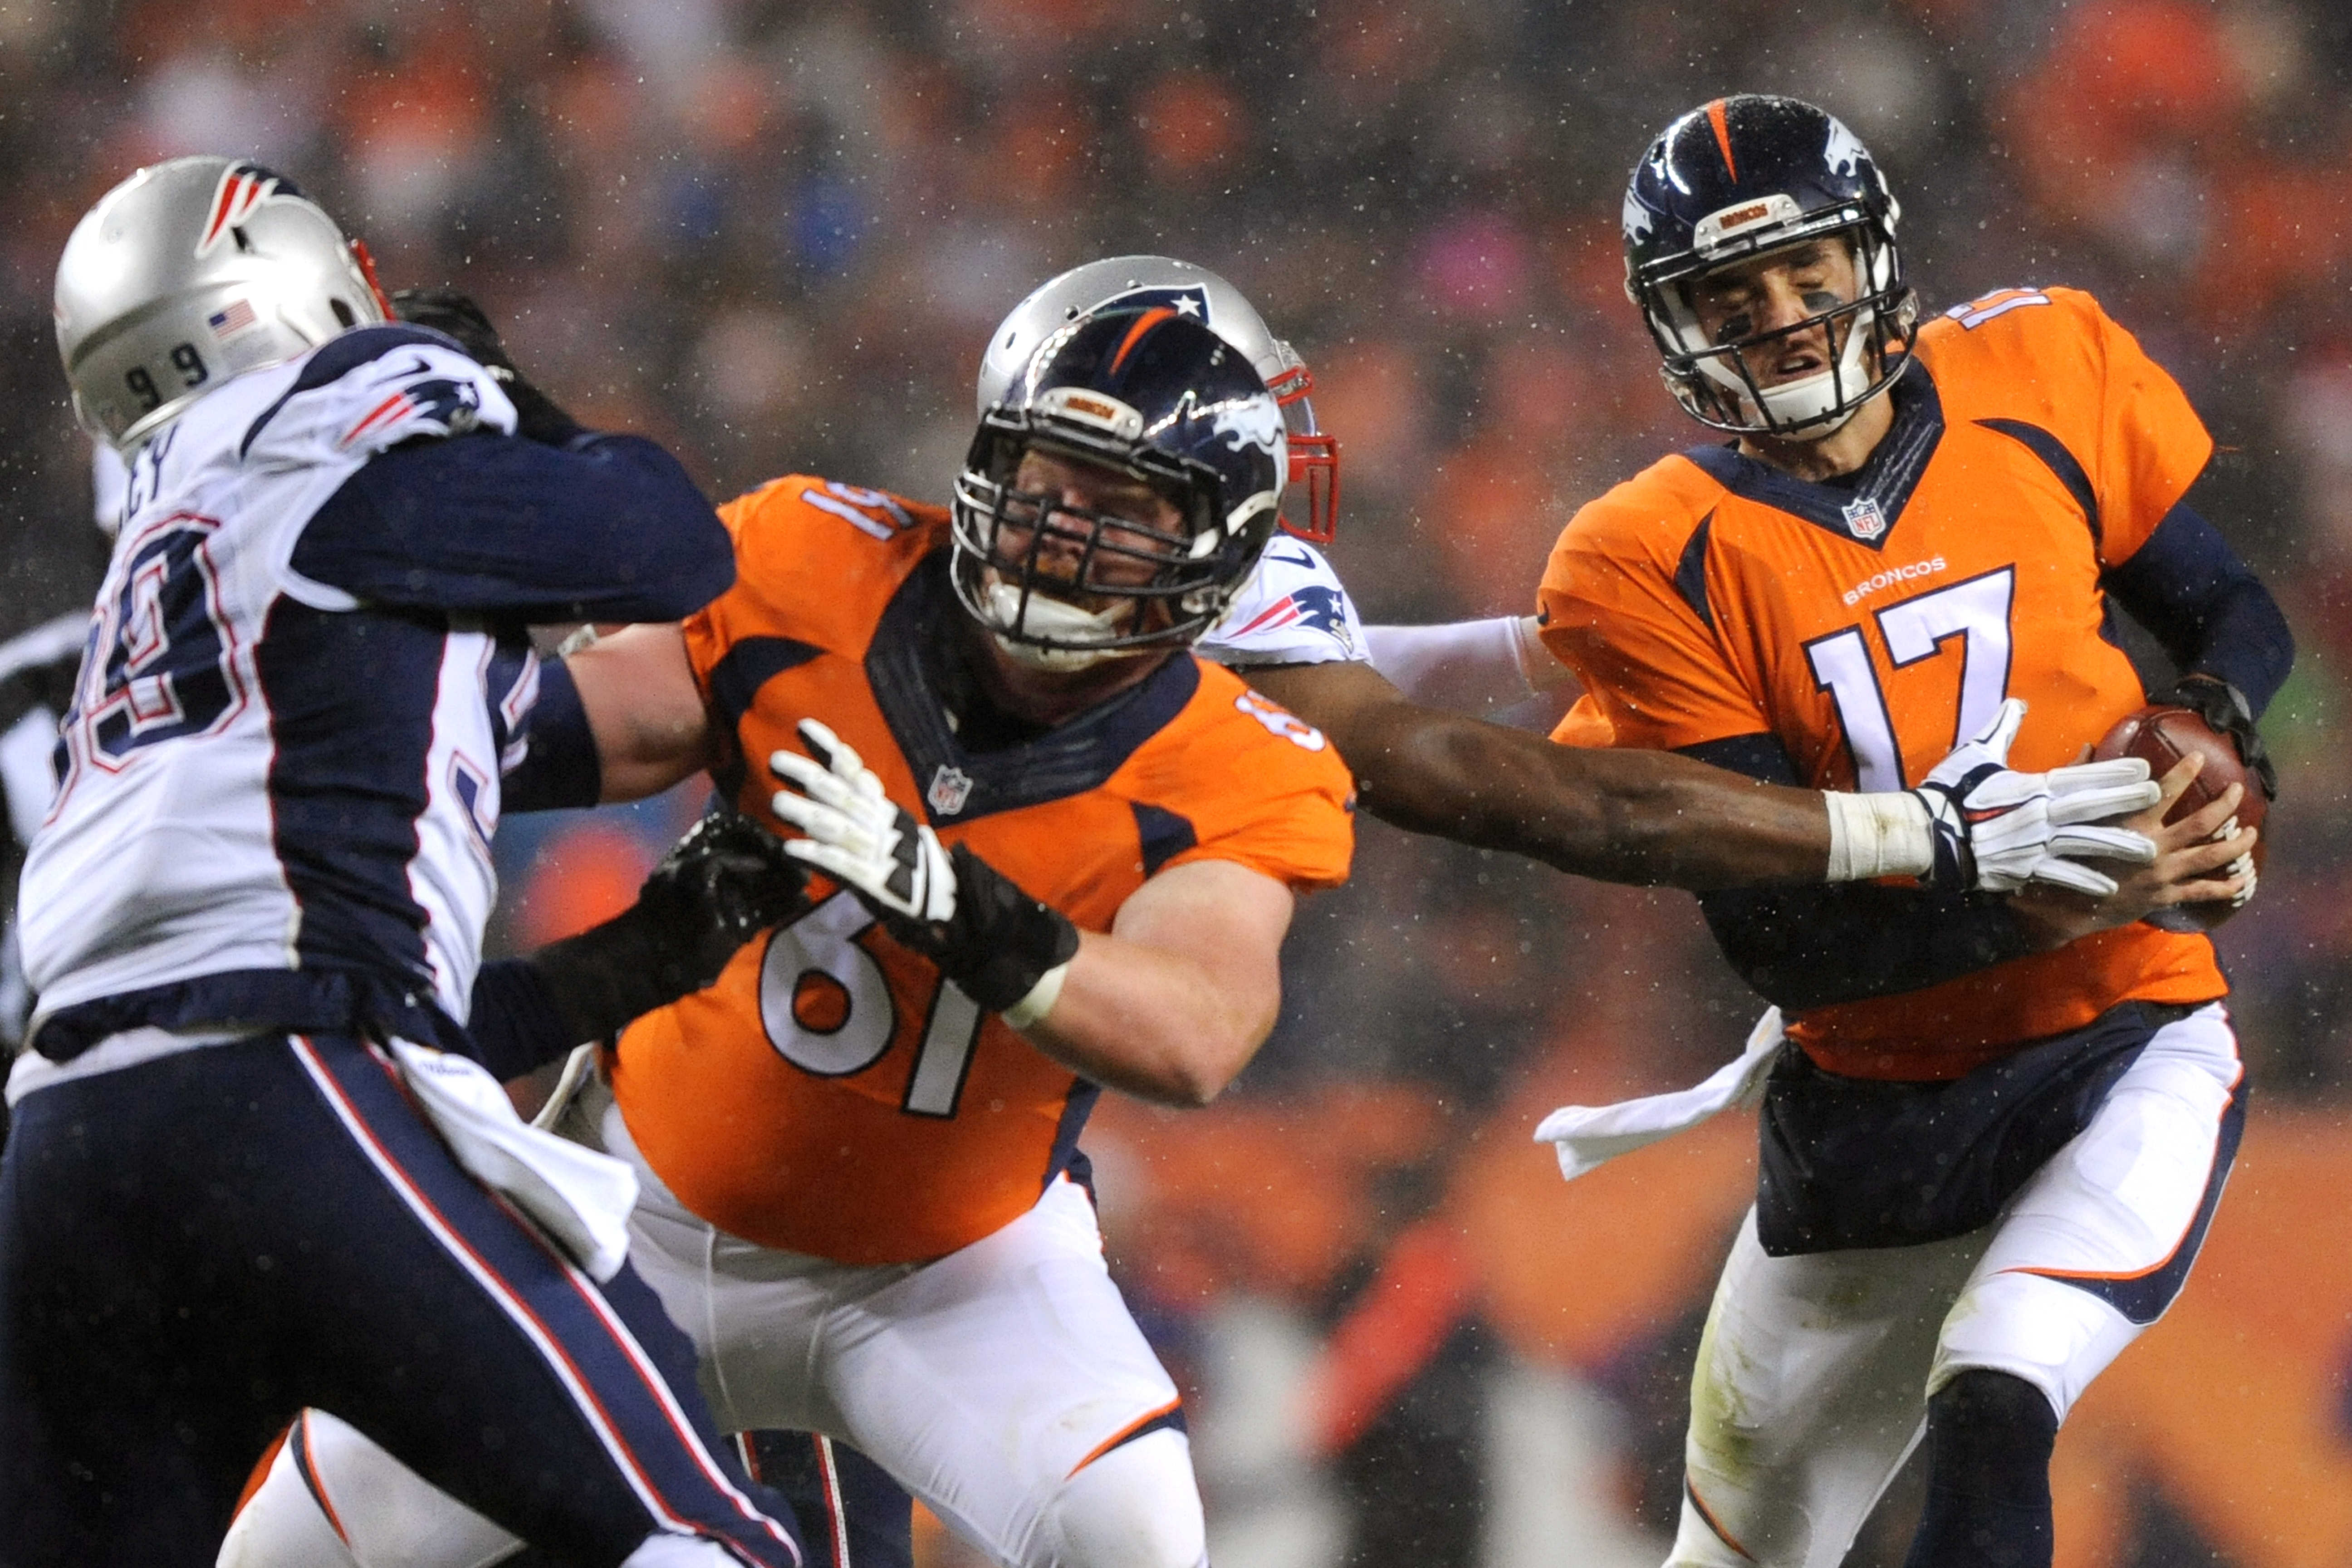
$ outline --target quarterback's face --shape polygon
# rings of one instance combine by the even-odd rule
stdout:
[[[1857,300],[1860,281],[1851,248],[1842,239],[1827,238],[1788,247],[1709,270],[1687,284],[1687,298],[1709,342],[1720,344],[1747,343],[1738,355],[1759,385],[1768,387],[1819,374],[1832,366],[1851,321],[1820,322],[1795,331],[1790,328]]]
[[[1023,456],[1009,488],[1012,491],[995,544],[999,559],[1017,559],[1026,552],[1042,527],[1035,561],[1042,579],[1079,586],[1082,573],[1085,582],[1116,589],[1149,584],[1185,528],[1181,509],[1148,484],[1117,470],[1033,449]],[[1082,591],[1056,595],[1094,609],[1103,607]],[[1060,508],[1101,520],[1098,531],[1093,518],[1064,515]]]

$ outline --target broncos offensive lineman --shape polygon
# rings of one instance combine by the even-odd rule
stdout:
[[[323,211],[257,164],[196,156],[146,168],[104,196],[68,240],[56,288],[58,342],[80,418],[131,462],[125,514],[57,748],[58,796],[29,852],[19,913],[26,973],[40,1001],[8,1089],[16,1113],[0,1188],[0,1563],[207,1563],[254,1457],[295,1405],[330,1405],[468,1501],[587,1563],[797,1564],[799,1549],[718,1457],[684,1342],[619,1258],[626,1172],[528,1136],[486,1075],[429,1047],[466,1048],[504,762],[535,698],[526,622],[680,616],[732,581],[727,537],[682,469],[650,443],[583,432],[542,400],[523,405],[443,336],[390,324],[362,259]],[[565,1000],[528,985],[520,1005],[562,1017]]]
[[[1064,605],[1048,594],[1032,594],[1026,609],[1021,607],[1017,595],[1009,605],[999,595],[974,594],[966,599],[986,624],[1013,623],[1000,628],[1000,638],[1011,637],[1000,653],[1024,647],[1033,649],[1025,658],[1037,661],[1037,669],[1058,679],[1075,677],[1088,668],[1127,669],[1126,680],[1149,672],[1139,659],[1103,658],[1102,653],[1132,646],[1149,651],[1160,639],[1150,637],[1130,643],[1133,607],[1096,602],[1091,611],[1076,605]],[[365,1454],[349,1447],[344,1435],[329,1426],[312,1435],[323,1441],[310,1459],[310,1484],[323,1483],[331,1496],[355,1498],[371,1515],[364,1529],[344,1531],[348,1542],[362,1563],[385,1563],[412,1560],[425,1529],[413,1516],[407,1521],[384,1518],[376,1502],[399,1493],[402,1479],[378,1466],[373,1470]],[[318,1510],[308,1506],[302,1467],[281,1460],[261,1499],[241,1524],[236,1563],[290,1562],[294,1552],[332,1548],[332,1538],[314,1522],[307,1527],[294,1521],[307,1513],[314,1521]],[[817,487],[811,481],[789,480],[739,503],[739,553],[752,550],[750,521],[777,509],[777,501],[764,499],[772,494],[793,501],[803,515],[813,507],[823,518],[808,520],[815,526],[837,533],[841,523],[847,520],[863,534],[898,531],[908,526],[902,517],[922,518],[923,513],[902,503],[839,487]],[[1158,1453],[1181,1452],[1181,1440],[1171,1433],[1164,1437],[1150,1433],[1151,1442],[1136,1444],[1139,1453],[1121,1462],[1131,1472],[1130,1479],[1087,1506],[1098,1509],[1123,1508],[1130,1511],[1125,1532],[1132,1542],[1159,1542],[1162,1546],[1172,1544],[1165,1533],[1136,1524],[1179,1502],[1189,1518],[1197,1511],[1188,1478],[1181,1470],[1152,1479],[1154,1459],[1140,1471],[1133,1468]],[[1821,875],[1823,854],[1821,843],[1829,837],[1818,816],[1812,821],[1813,837],[1809,846],[1803,826],[1784,830],[1780,824],[1802,821],[1802,811],[1811,803],[1800,796],[1785,797],[1736,784],[1729,786],[1735,795],[1764,801],[1772,811],[1781,813],[1769,830],[1759,830],[1758,837],[1778,830],[1782,837],[1770,842],[1765,853],[1778,858],[1770,863],[1785,876]],[[782,656],[772,650],[777,639],[765,634],[715,651],[707,684],[709,700],[719,707],[719,718],[738,717],[745,697],[722,698],[720,694],[752,676],[735,674],[735,666],[764,669]],[[940,1510],[991,1544],[992,1551],[1003,1561],[1033,1561],[1039,1551],[1050,1550],[1050,1542],[1008,1534],[983,1517],[975,1517],[968,1497],[960,1503],[951,1498]],[[1174,300],[1148,296],[1139,300],[1119,299],[1087,300],[1068,313],[1056,329],[1038,331],[1028,346],[1033,348],[1066,335],[1070,321],[1089,320],[1098,307],[1144,305],[1149,314],[1170,315]],[[432,1560],[455,1564],[491,1561],[513,1547],[494,1531],[475,1534],[462,1548],[453,1545],[446,1554]],[[942,805],[958,799],[960,766],[934,773],[924,794],[933,816],[961,815],[961,805]],[[1035,395],[1036,387],[1008,380],[1000,395],[983,410],[983,435]],[[631,767],[628,747],[605,746],[607,791],[614,790],[616,777]],[[658,1051],[659,1029],[637,1034],[622,1045],[621,1062],[625,1073],[634,1049]],[[708,1342],[705,1330],[707,1376],[732,1382],[729,1356]],[[999,346],[1018,339],[1014,328],[1035,302],[1034,297],[998,336]],[[783,1051],[772,1031],[791,1025],[779,1023],[773,1006],[762,1023],[774,1051]],[[909,1458],[902,1444],[884,1457],[903,1475],[909,1471]],[[773,1222],[762,1221],[756,1211],[745,1211],[731,1228],[748,1231]],[[576,668],[583,677],[593,674],[597,657],[611,657],[612,647],[577,660]],[[614,640],[614,649],[633,645],[632,657],[640,657],[645,639],[637,633]],[[2024,858],[2008,861],[2012,876],[2034,862],[2039,848],[2029,844]],[[825,1244],[834,1249],[853,1248],[866,1244],[843,1234]],[[972,1470],[975,1485],[992,1470],[988,1465],[969,1461],[957,1468]],[[1650,773],[1705,772],[1656,765],[1656,759],[1643,759]],[[689,1300],[681,1321],[706,1322],[706,1314]],[[1235,330],[1231,310],[1214,323],[1229,335]],[[660,782],[656,778],[617,784],[622,793]],[[915,1473],[930,1477],[929,1486],[938,1488],[937,1468],[916,1466]],[[737,1103],[740,1093],[709,1097],[728,1104]],[[648,1220],[644,1226],[658,1237],[663,1227]],[[982,480],[968,472],[965,482],[967,489]],[[1181,1533],[1189,1541],[1198,1525],[1189,1523]],[[1228,616],[1218,630],[1233,626],[1237,616]],[[603,1135],[593,1126],[582,1130],[590,1137]],[[768,686],[761,685],[761,701],[770,700]],[[971,788],[968,774],[961,779],[960,788]],[[1065,279],[1040,292],[1048,297]],[[2128,790],[2115,802],[2121,805],[2131,795]],[[755,576],[747,556],[746,577]],[[917,1016],[929,1012],[928,1005],[915,1008]],[[1034,682],[1043,677],[1034,673],[1023,679]],[[989,655],[992,663],[1003,664],[997,653]],[[1181,281],[1196,285],[1197,274]],[[1637,768],[1625,770],[1628,776],[1644,770]],[[1168,1085],[1156,1085],[1157,1092],[1166,1092]],[[1186,1561],[1181,1552],[1170,1561]],[[677,743],[675,738],[662,742],[665,746]],[[756,1414],[745,1412],[745,1419],[756,1419]],[[780,1408],[771,1401],[766,1408],[771,1411]],[[2121,847],[2126,840],[2107,840]],[[783,701],[780,689],[772,700]],[[611,1127],[609,1113],[602,1127]],[[882,1396],[870,1393],[863,1396],[869,1399]],[[629,1127],[635,1131],[635,1119],[630,1119]],[[1207,617],[1195,616],[1194,626]],[[1136,320],[1131,310],[1124,319]],[[1156,1086],[1141,1085],[1150,1093]],[[1529,745],[1544,745],[1528,738]],[[1246,336],[1239,342],[1247,349]]]
[[[2148,699],[2106,626],[2119,606],[2151,631],[2185,674],[2158,698],[2199,709],[2270,784],[2252,721],[2289,671],[2293,641],[2271,595],[2184,499],[2212,444],[2179,387],[2087,295],[2061,288],[2002,289],[1919,327],[1894,242],[1897,206],[1866,151],[1837,120],[1794,100],[1739,95],[1676,119],[1636,166],[1623,206],[1628,280],[1684,409],[1735,440],[1668,458],[1581,510],[1558,541],[1540,594],[1545,639],[1586,686],[1557,735],[1576,746],[1670,749],[1779,782],[1895,788],[2012,695],[2032,703],[2015,751],[2023,763],[2063,762]],[[1832,1567],[1924,1428],[1928,1492],[1909,1568],[2052,1561],[2048,1460],[2060,1420],[2086,1385],[2179,1292],[2225,1181],[2243,1117],[2242,1068],[2210,940],[2143,924],[2089,933],[2072,898],[2032,889],[2007,901],[1903,887],[1718,892],[1701,900],[1725,956],[1789,1021],[1765,1084],[1759,1198],[1722,1276],[1695,1373],[1677,1565]]]

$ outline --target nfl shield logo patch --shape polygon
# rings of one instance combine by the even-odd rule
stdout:
[[[954,816],[961,812],[968,800],[974,783],[971,777],[955,767],[943,763],[938,767],[926,791],[926,800],[934,813],[943,816]]]
[[[1885,532],[1887,525],[1884,513],[1875,498],[1864,497],[1845,505],[1841,510],[1851,533],[1856,538],[1864,541],[1874,540]]]

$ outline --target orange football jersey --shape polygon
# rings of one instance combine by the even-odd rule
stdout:
[[[1776,736],[1807,783],[1826,789],[1893,790],[1913,784],[2012,694],[2030,704],[2011,763],[2031,772],[2066,763],[2144,700],[2140,679],[2105,628],[2102,570],[2130,559],[2205,465],[2212,442],[2177,384],[2084,293],[2054,289],[2005,290],[1953,310],[1918,332],[1893,427],[1851,487],[1808,484],[1719,447],[1668,458],[1579,511],[1554,548],[1538,597],[1547,645],[1581,678],[1587,691],[1555,732],[1566,743],[1677,749],[1743,735]],[[1859,1077],[1951,1078],[2024,1041],[2076,1028],[2124,999],[2203,1002],[2226,992],[2208,940],[2134,925],[1910,993],[1814,1008],[1791,1020],[1790,1034],[1827,1069]]]
[[[1304,892],[1343,881],[1351,852],[1350,775],[1321,735],[1215,667],[1181,654],[1127,693],[1031,742],[983,752],[961,747],[921,647],[965,624],[947,573],[948,516],[940,510],[805,477],[789,477],[720,509],[737,541],[738,585],[686,624],[686,647],[715,720],[732,728],[748,764],[738,804],[780,833],[765,758],[779,749],[805,751],[793,727],[803,716],[821,719],[858,752],[894,799],[1087,930],[1107,931],[1124,900],[1161,868],[1201,859],[1234,860]],[[1096,1091],[949,984],[929,961],[896,944],[851,895],[818,879],[824,902],[740,952],[713,987],[637,1021],[620,1039],[612,1083],[633,1137],[656,1173],[688,1207],[719,1227],[764,1245],[857,1264],[931,1258],[981,1238],[1029,1209],[1070,1155]]]

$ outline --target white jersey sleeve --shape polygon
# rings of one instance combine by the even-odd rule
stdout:
[[[1237,594],[1226,615],[1195,647],[1200,656],[1232,667],[1309,664],[1368,659],[1362,626],[1356,608],[1333,568],[1318,551],[1288,534],[1277,534]]]

